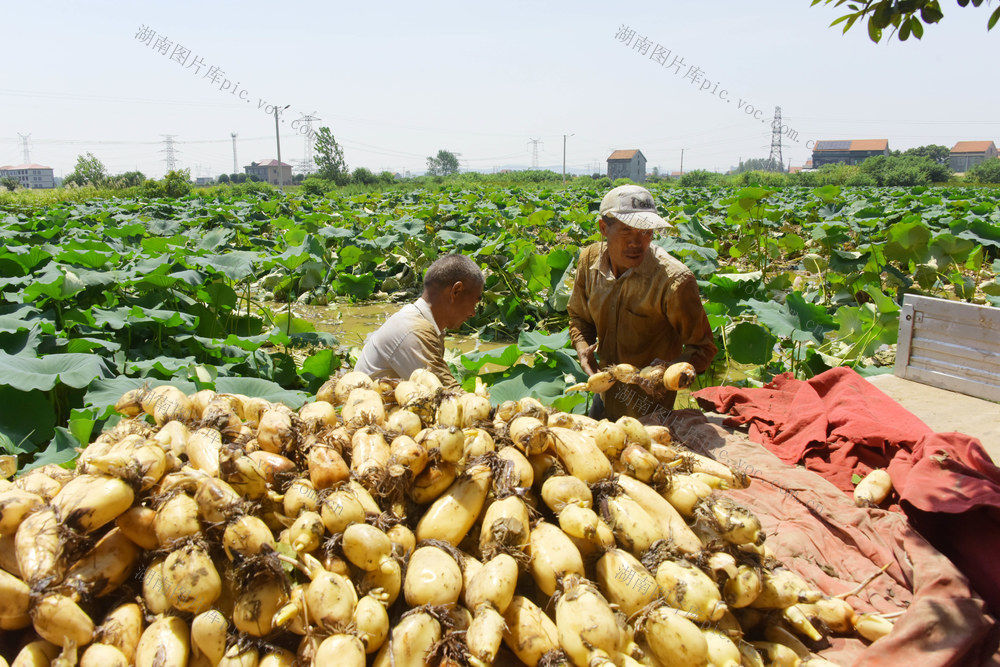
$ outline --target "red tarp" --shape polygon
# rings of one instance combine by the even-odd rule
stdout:
[[[694,393],[701,407],[728,414],[726,425],[748,424],[750,438],[765,445],[785,463],[801,463],[823,476],[847,494],[853,492],[852,474],[863,476],[875,468],[887,468],[894,486],[893,509],[903,509],[913,524],[930,542],[959,566],[995,613],[1000,608],[1000,472],[977,439],[958,433],[937,433],[850,368],[836,368],[802,382],[785,373],[760,389],[712,387]]]
[[[766,542],[778,558],[830,596],[846,592],[888,563],[888,569],[859,594],[846,598],[857,611],[906,612],[896,618],[893,633],[871,644],[856,637],[833,637],[812,649],[835,664],[873,666],[911,665],[920,667],[994,665],[992,634],[997,626],[958,568],[915,531],[902,514],[876,509],[861,509],[832,484],[802,467],[790,467],[740,433],[734,434],[708,422],[700,411],[676,410],[668,421],[675,438],[688,446],[747,473],[753,481],[747,489],[725,493],[749,507],[760,519],[767,535]]]

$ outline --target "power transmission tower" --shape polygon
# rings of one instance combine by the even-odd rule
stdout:
[[[28,138],[30,137],[30,133],[26,135],[18,134],[22,143],[23,155],[23,164],[31,164],[30,153],[28,145]]]
[[[303,123],[299,131],[302,132],[304,140],[304,155],[298,166],[300,170],[303,174],[311,174],[315,166],[313,153],[314,141],[314,137],[312,129],[312,123],[321,119],[312,115],[305,115],[298,120]],[[304,132],[301,128],[304,127]]]
[[[772,134],[769,159],[768,170],[774,170],[780,172],[783,170],[783,163],[781,138],[782,136],[781,111],[780,107],[776,106],[772,123]]]
[[[231,132],[232,145],[233,151],[233,174],[239,173],[237,154],[236,139],[238,135],[236,132]]]
[[[167,172],[176,170],[176,154],[175,156],[176,149],[174,145],[174,138],[178,135],[162,135],[164,139],[165,148],[159,152],[166,153],[164,160],[167,164]]]
[[[539,145],[544,143],[539,139],[529,139],[528,143],[533,145],[532,154],[532,168],[537,170],[538,166],[538,155]]]

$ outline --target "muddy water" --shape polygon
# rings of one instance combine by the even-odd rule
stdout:
[[[388,317],[404,306],[406,302],[386,302],[355,304],[345,302],[319,306],[295,303],[292,308],[295,316],[310,322],[320,331],[334,335],[342,346],[360,348],[368,335],[378,329]],[[446,335],[445,344],[446,350],[467,353],[477,349],[485,351],[506,347],[511,343],[481,342],[477,337],[460,335],[450,332]],[[284,312],[288,304],[269,303],[268,307],[277,312]]]
[[[375,331],[392,314],[406,303],[385,302],[356,304],[346,302],[320,306],[293,304],[294,316],[310,321],[318,330],[334,335],[342,346],[361,348],[366,336]],[[487,351],[506,347],[511,343],[483,342],[474,337],[450,333],[446,336],[445,347],[449,352],[466,353],[476,350]],[[703,377],[692,389],[696,390],[704,383],[710,385],[731,383],[736,379],[746,377],[739,366],[734,363],[721,375],[706,383]],[[697,402],[691,397],[691,390],[680,390],[675,403],[676,408],[698,408]],[[284,312],[288,304],[268,303],[268,307],[275,312]],[[481,372],[493,372],[504,368],[487,363]],[[521,362],[531,362],[523,358]]]

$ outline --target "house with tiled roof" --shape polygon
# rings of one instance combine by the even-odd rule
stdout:
[[[17,181],[22,188],[37,189],[50,189],[55,187],[53,168],[46,166],[32,163],[12,166],[0,166],[0,178],[11,178]]]
[[[998,150],[993,141],[960,141],[950,150],[949,165],[954,172],[961,173],[966,172],[973,166],[988,159],[998,157]]]
[[[851,165],[856,165],[860,164],[870,157],[881,155],[889,156],[888,139],[868,139],[864,140],[818,140],[812,148],[812,164],[815,169],[827,164],[841,163]]]
[[[646,168],[646,159],[639,149],[629,149],[627,150],[616,150],[607,158],[608,172],[608,178],[613,181],[620,178],[627,178],[636,183],[645,182]]]
[[[252,162],[249,166],[245,166],[245,171],[248,177],[255,177],[262,181],[275,185],[279,185],[279,162],[275,159],[271,159],[258,162]],[[291,165],[283,162],[280,163],[281,175],[281,184],[290,185],[292,181]]]

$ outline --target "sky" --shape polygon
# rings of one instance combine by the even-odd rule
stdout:
[[[415,174],[425,171],[427,158],[442,149],[458,153],[463,170],[489,171],[533,166],[556,170],[574,173],[606,172],[606,158],[616,149],[641,149],[650,171],[726,170],[744,159],[769,157],[775,107],[781,106],[783,162],[800,167],[810,156],[811,142],[824,139],[888,139],[891,150],[968,140],[1000,140],[1000,88],[988,71],[1000,47],[1000,29],[985,30],[990,10],[943,3],[944,21],[927,28],[921,41],[870,43],[863,25],[846,34],[830,24],[841,12],[833,6],[810,7],[810,0],[597,1],[420,2],[188,2],[111,1],[16,3],[6,0],[0,10],[0,42],[6,55],[0,85],[0,165],[24,163],[24,135],[31,161],[53,167],[57,177],[72,172],[77,156],[90,151],[113,173],[135,170],[159,178],[167,171],[167,136],[172,136],[176,167],[190,169],[192,177],[233,172],[233,132],[239,166],[276,157],[274,106],[287,107],[279,116],[281,159],[295,166],[306,157],[308,115],[319,119],[311,127],[328,126],[343,147],[348,166]]]

